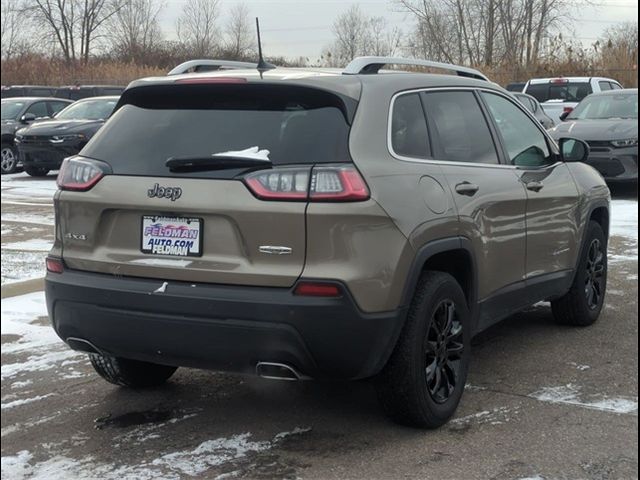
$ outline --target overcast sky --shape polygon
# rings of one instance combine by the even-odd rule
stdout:
[[[336,16],[354,4],[359,4],[364,12],[372,16],[384,16],[390,24],[408,32],[411,28],[411,19],[405,14],[394,11],[393,0],[221,0],[223,11],[222,24],[228,9],[239,2],[247,5],[253,18],[257,15],[260,19],[263,47],[267,56],[308,57],[313,61],[318,58],[323,47],[332,41],[331,27]],[[638,2],[634,0],[591,0],[589,6],[582,6],[573,13],[576,21],[566,27],[574,30],[577,37],[587,46],[594,42],[604,29],[618,22],[637,19],[638,13]],[[175,38],[175,21],[185,0],[166,0],[167,4],[161,19],[163,29],[168,38]]]

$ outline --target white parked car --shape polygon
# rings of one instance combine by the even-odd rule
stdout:
[[[610,78],[600,77],[560,77],[556,78],[539,78],[529,80],[526,84],[523,92],[536,98],[543,108],[546,114],[552,118],[556,123],[560,122],[563,113],[567,114],[573,110],[581,100],[592,93],[623,88],[619,82]]]

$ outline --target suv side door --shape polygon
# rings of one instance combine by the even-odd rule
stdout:
[[[496,92],[482,91],[481,96],[500,136],[508,163],[525,187],[527,196],[526,221],[527,231],[526,275],[528,287],[539,286],[534,302],[546,298],[544,290],[551,290],[550,295],[558,291],[556,282],[564,282],[570,277],[576,263],[580,239],[578,204],[579,193],[567,165],[560,161],[555,145],[526,111],[506,96]]]
[[[525,221],[526,195],[524,188],[512,169],[500,164],[502,154],[492,125],[487,119],[474,89],[431,89],[421,92],[435,159],[439,163],[452,193],[458,216],[459,235],[470,240],[476,258],[478,282],[478,300],[480,304],[478,327],[482,329],[512,313],[524,305],[518,296],[511,294],[513,288],[524,287],[525,269],[526,235]]]

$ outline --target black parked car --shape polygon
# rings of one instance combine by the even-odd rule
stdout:
[[[67,86],[57,87],[54,96],[56,97],[74,100],[78,100],[91,97],[120,95],[124,91],[124,86],[104,85],[78,85],[74,86]]]
[[[0,94],[1,98],[30,97],[51,97],[55,95],[57,87],[48,86],[26,85],[19,85],[5,86],[3,85],[0,89]]]
[[[526,86],[526,82],[514,82],[506,85],[505,89],[508,91],[513,92],[522,92]]]
[[[55,170],[59,168],[64,158],[77,154],[89,140],[101,127],[112,112],[118,101],[119,96],[107,96],[90,98],[78,101],[61,111],[51,120],[36,122],[31,125],[16,132],[15,143],[18,148],[20,159],[26,172],[33,176],[44,176],[51,170]]]
[[[19,165],[17,151],[14,144],[14,137],[16,130],[25,127],[37,119],[51,117],[64,108],[70,105],[72,101],[64,99],[54,98],[20,97],[10,98],[2,99],[1,104],[1,119],[2,123],[1,138],[1,161],[0,165],[2,174],[15,172]]]
[[[608,183],[619,182],[634,183],[638,181],[638,89],[619,89],[590,94],[572,110],[562,115],[562,122],[549,132],[556,140],[569,135],[587,142],[590,147],[590,153],[586,162],[600,172]]]
[[[547,115],[542,107],[536,98],[530,95],[522,93],[513,93],[516,99],[527,108],[541,124],[547,130],[555,126],[555,122],[551,117]]]

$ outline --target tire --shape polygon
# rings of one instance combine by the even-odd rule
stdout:
[[[25,166],[24,168],[25,172],[31,176],[36,177],[41,177],[45,176],[49,173],[49,169],[47,169],[43,167]]]
[[[97,354],[90,354],[90,360],[92,365],[95,370],[102,378],[111,383],[116,385],[128,387],[149,387],[161,385],[167,381],[177,369],[176,367],[162,365],[127,359],[119,358]]]
[[[585,241],[571,288],[567,294],[551,302],[552,311],[556,321],[561,324],[577,326],[588,326],[593,324],[598,318],[603,307],[606,290],[607,274],[607,241],[601,226],[596,221],[590,221],[587,230]]]
[[[16,148],[8,144],[3,144],[1,147],[1,153],[0,168],[1,174],[9,174],[13,173],[17,170],[18,162],[18,156]]]
[[[383,409],[390,418],[400,424],[423,428],[436,428],[447,422],[455,412],[463,393],[469,366],[470,350],[470,316],[464,293],[459,285],[451,275],[441,272],[425,272],[419,280],[414,297],[410,306],[406,322],[397,344],[387,364],[375,380],[377,395]],[[449,332],[449,341],[441,341],[439,334],[441,324],[445,326],[444,330]],[[450,321],[447,312],[452,312]],[[442,388],[436,387],[439,380]],[[448,388],[448,383],[453,383],[452,388]]]

